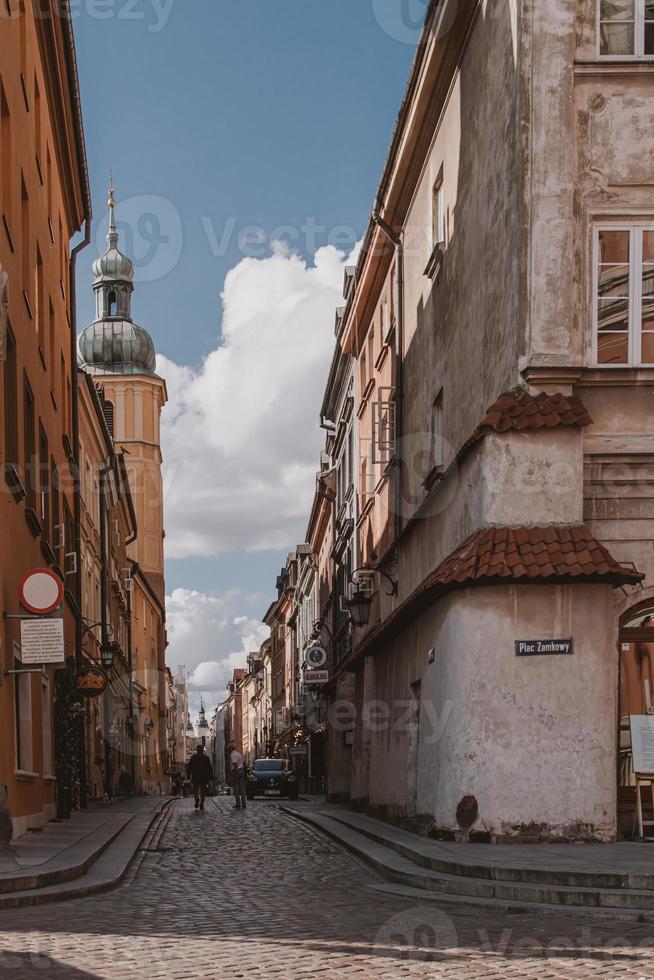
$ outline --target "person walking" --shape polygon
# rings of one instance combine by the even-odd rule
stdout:
[[[230,756],[230,769],[235,796],[235,803],[234,808],[239,809],[246,809],[246,774],[242,755],[236,748],[232,742]]]
[[[196,751],[187,764],[186,771],[193,785],[193,792],[195,799],[195,809],[204,810],[204,805],[206,793],[207,785],[213,778],[213,768],[209,759],[204,753],[204,746],[198,745]]]

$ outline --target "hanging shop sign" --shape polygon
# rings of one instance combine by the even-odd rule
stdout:
[[[315,645],[308,648],[305,654],[305,661],[308,668],[317,669],[323,668],[327,661],[327,651],[321,645]]]
[[[306,745],[299,746],[291,746],[289,751],[290,751],[291,756],[295,756],[302,757],[308,755],[308,750]]]
[[[305,684],[326,684],[329,680],[329,671],[325,670],[305,670],[303,679]]]
[[[21,640],[21,662],[25,665],[30,664],[34,665],[64,663],[65,659],[64,624],[62,619],[37,619],[21,620],[20,628]]]
[[[562,655],[572,655],[574,652],[573,638],[567,638],[565,639],[519,640],[515,641],[515,656],[521,656]]]
[[[85,697],[96,697],[100,695],[105,691],[108,681],[107,674],[102,668],[94,666],[86,666],[78,670],[76,676],[76,685],[78,693]]]
[[[48,569],[32,569],[22,579],[19,586],[19,596],[21,605],[31,613],[39,615],[47,615],[53,612],[60,606],[63,599],[64,589],[63,582],[55,573]]]

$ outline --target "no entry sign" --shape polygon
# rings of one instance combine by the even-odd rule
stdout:
[[[63,598],[64,587],[60,578],[53,572],[48,569],[33,569],[24,576],[19,587],[19,596],[22,606],[30,612],[39,615],[46,615],[55,611],[60,605]]]

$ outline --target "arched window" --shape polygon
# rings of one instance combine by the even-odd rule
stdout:
[[[113,316],[116,314],[117,300],[116,294],[113,290],[108,293],[108,305],[107,316]]]

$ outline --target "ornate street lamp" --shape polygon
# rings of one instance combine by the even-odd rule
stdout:
[[[362,627],[369,624],[372,604],[372,597],[371,593],[358,589],[350,595],[346,602],[352,622],[355,627]]]
[[[376,568],[362,567],[354,570],[351,577],[351,583],[354,587],[354,590],[346,601],[354,627],[362,627],[369,624],[373,597],[373,592],[362,588],[356,577],[359,573],[375,573],[387,579],[391,586],[391,591],[385,593],[390,596],[397,595],[398,589],[397,582],[385,572]]]

